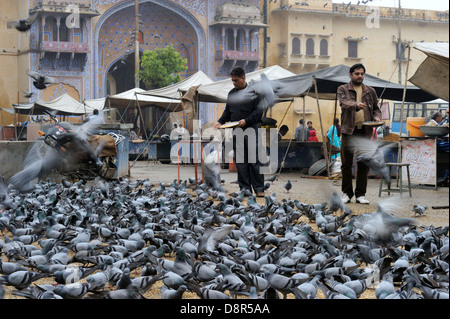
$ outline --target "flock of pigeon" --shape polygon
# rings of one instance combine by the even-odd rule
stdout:
[[[296,200],[278,199],[275,194],[266,195],[264,204],[258,203],[254,197],[238,192],[229,195],[209,188],[206,184],[192,185],[188,182],[166,184],[122,178],[114,181],[74,182],[40,181],[31,192],[21,193],[1,182],[0,191],[0,299],[5,297],[6,286],[16,296],[34,299],[108,298],[117,299],[141,299],[159,281],[161,299],[181,299],[188,291],[203,299],[226,299],[240,297],[255,299],[291,298],[308,299],[322,298],[339,299],[357,299],[371,288],[377,299],[448,299],[448,227],[416,226],[414,218],[398,218],[389,213],[389,205],[379,205],[377,211],[354,216],[335,193],[327,203],[309,204]],[[52,284],[37,283],[40,278],[47,278]]]

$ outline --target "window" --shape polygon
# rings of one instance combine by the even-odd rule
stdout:
[[[298,38],[294,38],[292,41],[292,54],[295,55],[300,55],[300,40]]]
[[[244,51],[245,39],[246,41],[245,31],[241,29],[240,28],[237,32],[236,43],[236,51]]]
[[[59,41],[64,42],[68,42],[70,41],[69,36],[69,30],[66,25],[66,18],[61,18],[60,22],[59,31]]]
[[[226,32],[226,36],[227,50],[234,50],[234,33],[232,29],[227,29]]]
[[[328,56],[328,41],[324,39],[323,38],[320,42],[320,56]]]
[[[286,44],[284,43],[282,43],[278,45],[279,49],[279,56],[281,57],[285,57],[286,55]]]
[[[397,42],[396,45],[396,59],[399,60],[405,60],[405,45],[404,43],[400,43],[400,46]]]
[[[314,55],[314,40],[312,38],[308,38],[306,41],[306,55]]]
[[[358,49],[358,42],[356,41],[348,41],[348,57],[351,58],[357,58],[358,56],[357,47]]]
[[[57,26],[56,19],[53,17],[48,17],[45,19],[44,36],[44,41],[57,41],[56,36],[57,38]]]

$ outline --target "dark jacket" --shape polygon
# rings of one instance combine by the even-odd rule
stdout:
[[[355,127],[356,113],[357,106],[356,97],[356,92],[351,82],[338,87],[337,93],[337,97],[340,103],[341,109],[341,133],[346,134],[352,134]],[[381,111],[378,106],[378,98],[376,92],[372,87],[368,86],[363,83],[362,86],[362,101],[369,107],[364,109],[364,117],[365,121],[374,121],[374,116],[381,120]],[[366,126],[366,136],[371,136],[373,132],[373,128],[369,126]]]
[[[245,118],[246,125],[243,129],[250,127],[257,128],[261,126],[261,118],[263,114],[263,110],[257,107],[260,101],[260,97],[256,95],[248,90],[249,86],[247,85],[244,89],[240,90],[234,88],[229,92],[225,109],[222,115],[218,121],[219,123],[224,124],[229,121],[239,121]]]

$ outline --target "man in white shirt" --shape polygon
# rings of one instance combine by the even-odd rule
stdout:
[[[98,109],[94,109],[93,114],[88,116],[85,120],[84,123],[89,122],[89,124],[105,124],[105,122],[102,116],[99,115],[99,113]]]

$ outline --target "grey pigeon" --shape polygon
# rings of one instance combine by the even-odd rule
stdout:
[[[218,242],[226,237],[231,231],[233,227],[234,226],[228,225],[222,227],[211,229],[207,229],[199,241],[198,248],[198,252],[211,252],[215,251],[217,246]]]
[[[161,299],[182,299],[183,293],[187,290],[187,286],[185,285],[181,285],[181,286],[176,289],[177,290],[169,288],[166,286],[162,286],[160,290],[161,290]]]
[[[420,216],[424,215],[427,208],[427,206],[414,205],[412,211],[414,212],[415,216],[419,215]]]
[[[89,284],[87,283],[70,283],[72,284],[62,285],[56,286],[53,291],[55,294],[59,295],[65,299],[80,299],[82,298],[88,293],[89,289]]]
[[[236,297],[239,294],[241,294],[248,291],[249,290],[246,285],[237,275],[232,272],[228,266],[220,262],[217,266],[218,271],[221,273],[222,277],[221,286],[223,290],[228,290],[232,296]]]
[[[356,150],[357,157],[356,158],[357,162],[363,162],[366,166],[370,168],[374,174],[378,175],[382,175],[389,185],[391,181],[391,176],[384,157],[384,150],[388,148],[393,147],[389,144],[384,146],[381,142],[373,141],[368,138],[357,137],[353,136],[350,140],[350,146]]]
[[[48,274],[35,272],[31,271],[27,271],[19,270],[8,275],[4,275],[0,277],[0,284],[4,283],[3,284],[8,286],[12,286],[19,289],[23,289],[28,287],[29,285],[35,281],[48,276]]]
[[[287,193],[289,193],[289,191],[292,187],[292,184],[290,180],[288,180],[286,184],[285,182],[284,188],[286,189]]]
[[[277,178],[278,175],[273,175],[268,178],[264,180],[271,182],[273,185],[273,183]]]
[[[43,90],[50,84],[55,84],[60,83],[55,78],[43,75],[37,71],[29,70],[28,69],[27,73],[34,81],[33,80],[33,85],[39,90]]]
[[[37,18],[39,14],[38,10],[37,12],[27,18],[23,19],[21,19],[13,23],[14,27],[19,31],[21,32],[25,32],[29,30]]]

